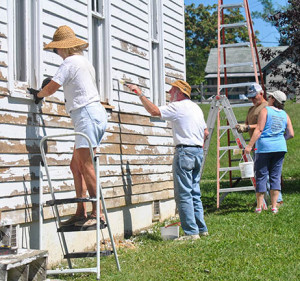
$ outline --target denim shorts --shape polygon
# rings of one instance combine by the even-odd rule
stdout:
[[[71,111],[70,115],[73,123],[75,132],[85,133],[89,138],[92,144],[93,149],[94,148],[99,146],[105,132],[107,124],[107,114],[105,108],[98,102],[94,102],[82,107]],[[79,136],[75,136],[75,149],[82,148],[88,148],[89,146],[88,142],[85,137]]]

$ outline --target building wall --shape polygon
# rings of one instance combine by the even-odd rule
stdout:
[[[157,118],[150,117],[135,94],[129,92],[127,87],[119,83],[119,79],[124,79],[140,86],[148,98],[155,101],[155,97],[152,90],[153,74],[157,69],[152,69],[152,60],[150,30],[151,26],[150,1],[144,0],[111,0],[109,24],[110,60],[111,64],[110,68],[112,91],[106,94],[108,98],[107,111],[109,115],[108,127],[101,146],[97,152],[100,156],[100,173],[103,190],[115,234],[130,233],[151,225],[153,215],[153,201],[161,201],[161,218],[165,218],[175,213],[171,167],[173,144],[171,129],[167,123]],[[0,208],[2,220],[21,225],[21,246],[34,248],[38,247],[37,239],[38,233],[37,221],[38,217],[39,189],[43,187],[45,199],[50,198],[49,187],[45,175],[40,183],[40,175],[43,170],[40,166],[41,160],[39,146],[40,140],[43,136],[69,133],[73,133],[73,127],[70,119],[64,108],[64,96],[61,89],[51,97],[46,98],[42,105],[36,106],[25,89],[33,84],[12,82],[11,66],[14,54],[10,38],[12,22],[9,0],[0,0],[0,137]],[[31,41],[27,47],[34,53],[34,64],[32,68],[34,79],[40,83],[44,77],[54,75],[62,60],[52,52],[42,50],[43,44],[50,42],[57,27],[61,25],[70,25],[77,35],[84,40],[91,40],[87,0],[70,0],[66,1],[46,0],[36,6],[41,15],[36,19],[37,38],[33,47]],[[185,78],[184,23],[184,1],[164,0],[161,3],[161,37],[160,46],[163,72],[161,76],[163,91],[159,99],[161,104],[165,104],[165,91],[169,89],[172,81]],[[47,143],[47,158],[53,185],[58,198],[74,197],[73,180],[69,165],[74,144],[72,138],[64,141],[53,140]],[[44,210],[44,217],[48,228],[53,228],[53,212],[47,206]],[[71,204],[60,207],[61,216],[73,215],[76,205]],[[138,216],[139,208],[147,219],[141,221]],[[45,247],[51,248],[47,238],[44,233]],[[24,238],[30,232],[30,237]],[[91,53],[84,53],[90,57]]]

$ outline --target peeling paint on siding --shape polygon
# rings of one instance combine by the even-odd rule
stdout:
[[[5,81],[7,81],[7,77],[4,77],[1,71],[0,72],[0,80]]]
[[[121,45],[121,49],[127,51],[131,52],[143,57],[146,57],[147,54],[145,52],[139,51],[138,47],[134,45],[124,41],[120,41]]]

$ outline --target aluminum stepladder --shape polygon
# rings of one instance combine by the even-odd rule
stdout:
[[[99,164],[99,157],[94,156],[93,148],[90,140],[87,135],[77,132],[74,133],[49,136],[43,137],[40,143],[40,148],[42,159],[40,170],[39,208],[39,230],[40,228],[39,241],[40,249],[43,249],[43,238],[42,240],[43,232],[43,206],[52,206],[53,209],[56,227],[58,232],[64,256],[68,262],[69,269],[55,270],[47,270],[47,274],[51,275],[60,274],[81,273],[85,272],[96,273],[98,281],[100,278],[100,256],[106,256],[114,253],[117,269],[121,271],[115,244],[109,222],[108,215],[100,181]],[[97,198],[76,198],[56,199],[54,190],[51,179],[45,151],[44,147],[44,143],[49,140],[62,141],[65,140],[60,138],[67,138],[78,135],[83,137],[88,141],[90,153],[96,174],[96,194]],[[96,227],[90,227],[83,229],[82,227],[68,226],[59,227],[60,221],[58,206],[62,204],[78,203],[79,202],[96,202],[97,214]],[[65,232],[84,231],[89,231],[92,230],[96,230],[96,251],[88,252],[69,252],[66,239]],[[84,257],[97,257],[97,266],[90,268],[80,268],[76,269],[72,268],[71,258],[82,258]],[[113,251],[100,251],[100,231],[107,227]],[[42,166],[44,166],[45,171],[48,183],[50,189],[51,199],[45,202],[43,198],[44,194],[43,189],[43,179]],[[102,208],[106,219],[106,224],[100,223],[100,199],[102,204]]]
[[[231,151],[236,149],[241,151],[245,148],[246,144],[242,134],[237,131],[236,126],[238,123],[237,121],[231,105],[228,99],[225,95],[218,95],[214,97],[212,102],[207,120],[207,128],[209,132],[208,139],[205,141],[203,149],[203,160],[200,172],[200,176],[202,176],[203,171],[209,148],[217,119],[222,110],[225,114],[229,125],[221,126],[220,125],[219,130],[223,130],[221,134],[216,137],[219,138],[218,142],[226,133],[231,131],[235,139],[236,145],[231,145],[227,146],[219,147],[218,151],[222,151],[222,153],[219,157],[218,162],[220,165],[220,161],[226,153],[226,152]],[[244,191],[255,191],[255,184],[256,186],[255,177],[251,178],[252,185],[248,186],[241,187],[221,188],[217,184],[217,209],[227,194],[231,192]],[[240,166],[230,166],[228,167],[217,167],[219,172],[222,172],[222,174],[219,178],[219,182],[228,172],[233,171],[238,171]],[[246,154],[242,153],[242,158],[244,162],[249,162],[253,160],[250,154]],[[220,193],[223,193],[222,197],[220,199]]]

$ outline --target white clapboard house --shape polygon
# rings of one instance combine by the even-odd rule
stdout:
[[[170,83],[177,79],[185,79],[184,0],[0,0],[0,192],[0,202],[1,222],[19,225],[19,247],[38,248],[39,235],[38,220],[39,189],[43,188],[45,195],[49,194],[49,187],[46,180],[40,181],[40,163],[41,159],[39,147],[40,140],[43,136],[69,133],[73,132],[71,121],[64,108],[64,97],[62,89],[43,101],[41,105],[35,105],[31,97],[26,91],[27,87],[39,88],[44,77],[53,76],[63,60],[53,52],[43,50],[43,46],[51,41],[56,28],[62,25],[69,25],[75,32],[78,37],[89,42],[89,48],[85,54],[95,66],[100,95],[109,115],[109,125],[99,152],[101,181],[109,214],[111,227],[114,235],[126,235],[149,226],[154,220],[168,218],[175,213],[175,207],[172,178],[172,155],[174,150],[171,129],[167,123],[157,118],[153,118],[145,111],[138,97],[118,81],[122,79],[139,85],[147,97],[157,105],[164,105],[166,101],[166,93],[170,88]],[[71,139],[64,142],[51,141],[47,143],[47,155],[48,163],[51,167],[53,185],[59,198],[74,197],[73,180],[69,165],[74,144]],[[45,248],[50,251],[49,262],[57,262],[61,257],[60,247],[51,209],[44,208],[44,234]],[[95,240],[74,234],[71,238],[74,248],[83,249],[94,246]],[[62,219],[74,213],[76,205],[65,205],[60,208]]]

